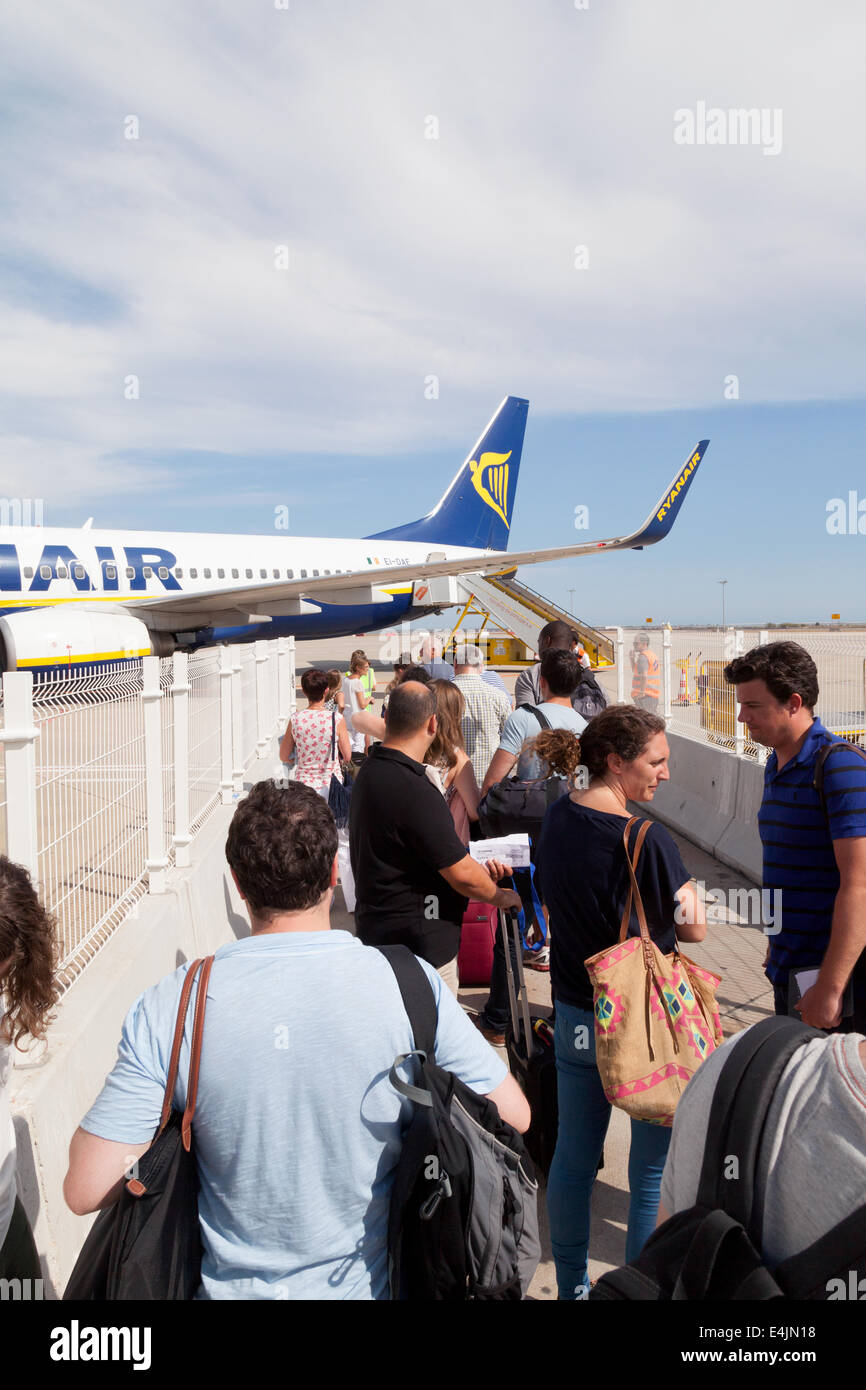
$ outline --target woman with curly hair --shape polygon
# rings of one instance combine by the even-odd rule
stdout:
[[[436,770],[459,837],[468,845],[470,841],[470,822],[478,820],[478,806],[480,794],[472,763],[464,747],[461,724],[465,707],[463,695],[458,686],[449,680],[436,678],[429,683],[436,694],[437,731],[425,757],[425,762]]]
[[[41,1272],[35,1245],[23,1205],[17,1195],[15,1179],[16,1146],[7,1096],[12,1045],[21,1049],[22,1038],[43,1039],[57,995],[55,979],[56,936],[54,920],[40,903],[26,869],[0,855],[0,1278],[38,1278]]]

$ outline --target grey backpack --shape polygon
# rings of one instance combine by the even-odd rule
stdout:
[[[404,946],[379,947],[393,969],[412,1028],[416,1051],[397,1058],[389,1074],[393,1087],[413,1102],[413,1116],[406,1131],[391,1198],[388,1239],[391,1298],[406,1300],[520,1300],[525,1295],[540,1258],[535,1169],[516,1130],[502,1120],[495,1105],[435,1063],[437,1012],[431,984],[415,956]],[[414,1084],[404,1080],[397,1070],[413,1057]]]

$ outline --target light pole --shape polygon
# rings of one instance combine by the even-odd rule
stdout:
[[[722,587],[722,631],[725,631],[725,587],[728,581],[725,579],[717,581]]]
[[[568,590],[570,597],[570,611],[572,616],[575,616],[574,605],[574,598],[575,588],[569,588]]]

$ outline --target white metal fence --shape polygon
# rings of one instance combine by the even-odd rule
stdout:
[[[105,666],[83,674],[61,673],[35,685],[29,671],[3,675],[2,740],[4,751],[0,789],[0,844],[10,858],[25,865],[58,923],[61,985],[66,988],[75,979],[141,895],[164,892],[167,869],[189,865],[191,841],[218,804],[228,804],[243,787],[245,771],[268,754],[274,734],[281,732],[295,703],[294,642],[291,638],[138,661],[121,668]]]
[[[729,661],[753,647],[772,641],[792,640],[807,649],[817,666],[820,695],[815,712],[832,732],[866,747],[866,631],[811,631],[807,629],[753,629],[730,627],[725,629],[675,630],[666,628],[616,629],[616,699],[630,701],[634,690],[631,657],[638,632],[648,637],[650,653],[658,660],[659,713],[665,715],[670,731],[731,749],[740,755],[764,762],[768,750],[751,742],[743,725],[738,723],[734,688],[724,681],[723,668]]]

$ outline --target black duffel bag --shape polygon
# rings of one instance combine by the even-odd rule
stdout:
[[[83,1246],[63,1296],[63,1301],[192,1300],[199,1288],[202,1247],[198,1211],[198,1177],[191,1127],[195,1109],[208,980],[213,962],[213,956],[194,961],[186,975],[179,1005],[160,1125],[153,1142],[136,1165],[136,1175],[127,1180],[116,1203],[100,1212]],[[201,967],[194,1018],[186,1106],[183,1114],[173,1108],[172,1103],[189,1000],[199,967]]]
[[[478,806],[479,820],[485,836],[496,837],[517,833],[538,834],[548,808],[570,789],[568,779],[557,775],[528,781],[507,778],[491,787]]]
[[[480,825],[485,836],[496,837],[512,834],[526,833],[532,836],[538,834],[546,812],[553,803],[570,790],[568,779],[555,775],[528,780],[519,780],[513,777],[506,778],[491,787],[479,804],[478,811]],[[534,706],[524,704],[518,707],[532,713],[544,731],[552,727],[546,717]]]

